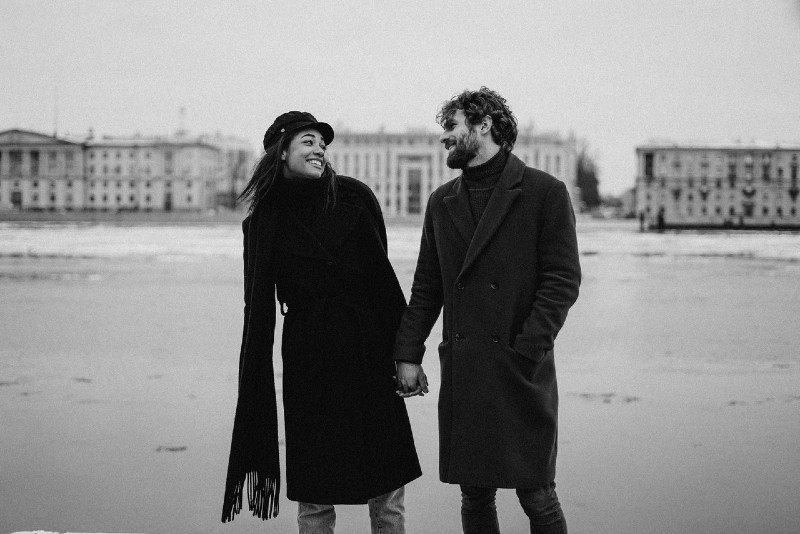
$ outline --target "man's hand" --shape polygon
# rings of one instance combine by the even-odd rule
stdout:
[[[398,361],[396,364],[396,377],[398,389],[397,394],[404,398],[418,395],[423,396],[428,392],[428,386],[427,377],[423,370],[421,365],[408,362]]]

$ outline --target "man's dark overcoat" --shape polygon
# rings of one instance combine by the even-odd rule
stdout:
[[[339,175],[338,199],[332,212],[321,214],[310,227],[289,210],[271,203],[257,209],[243,224],[245,235],[245,321],[240,368],[240,393],[229,467],[229,480],[258,469],[264,437],[261,427],[272,425],[269,420],[260,420],[247,398],[244,374],[258,372],[264,390],[270,391],[271,360],[277,306],[284,314],[282,342],[287,495],[290,500],[321,504],[357,504],[400,487],[421,475],[405,405],[395,392],[392,344],[406,301],[387,256],[386,231],[377,200],[365,184]]]
[[[579,292],[580,272],[574,216],[566,185],[548,174],[528,167],[511,153],[478,225],[474,223],[463,176],[438,187],[429,198],[412,294],[395,342],[395,360],[422,363],[424,342],[444,305],[443,338],[439,346],[441,381],[439,399],[440,477],[444,482],[486,487],[537,488],[554,481],[557,443],[557,416],[558,398],[553,350],[554,340]]]

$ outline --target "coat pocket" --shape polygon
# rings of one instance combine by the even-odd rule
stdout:
[[[533,349],[527,350],[520,350],[515,347],[516,344],[511,346],[511,350],[512,350],[521,357],[525,358],[534,363],[540,363],[552,350]]]

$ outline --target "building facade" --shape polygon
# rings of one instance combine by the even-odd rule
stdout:
[[[219,204],[221,191],[231,196],[230,172],[227,151],[209,142],[180,135],[170,138],[136,136],[128,138],[107,137],[74,141],[23,130],[0,131],[0,210],[70,211],[74,210],[123,211],[196,211],[215,207]],[[241,158],[252,162],[252,150]]]
[[[636,210],[650,227],[699,227],[784,228],[800,228],[800,207],[798,199],[798,166],[800,162],[800,145],[729,144],[725,145],[682,145],[666,143],[653,143],[637,147]]]
[[[446,164],[447,153],[439,141],[439,134],[420,131],[411,131],[404,133],[387,133],[383,132],[361,133],[339,130],[330,148],[329,155],[332,166],[338,173],[356,178],[370,186],[378,199],[385,214],[392,216],[403,216],[423,213],[430,193],[437,187],[459,175],[460,171],[448,168]],[[575,189],[576,167],[575,138],[562,139],[558,134],[538,133],[528,130],[519,133],[513,152],[528,165],[548,172],[566,183],[572,196]]]
[[[43,210],[48,209],[83,209],[86,192],[84,157],[85,149],[83,143],[21,130],[0,131],[0,210],[23,209]]]

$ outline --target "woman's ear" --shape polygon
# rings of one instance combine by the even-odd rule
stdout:
[[[281,160],[285,160],[286,158],[286,152],[284,151],[281,156]]]

